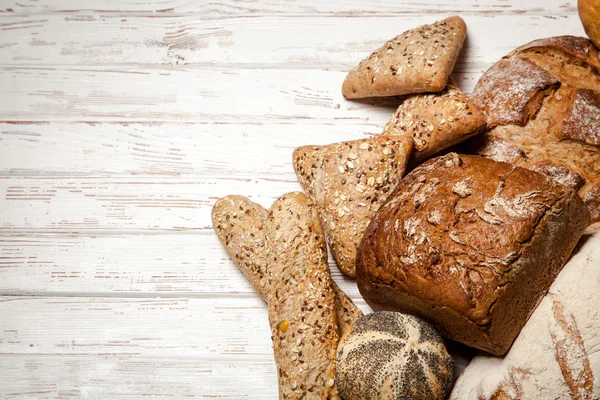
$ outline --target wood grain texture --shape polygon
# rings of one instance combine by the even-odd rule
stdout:
[[[177,13],[199,13],[207,17],[218,17],[224,15],[255,14],[298,14],[302,15],[329,14],[343,16],[376,15],[391,15],[407,13],[428,13],[453,12],[457,11],[485,13],[530,13],[551,14],[576,12],[576,5],[562,0],[537,1],[517,0],[513,1],[491,0],[482,1],[462,0],[404,1],[400,4],[392,1],[378,0],[369,2],[357,0],[346,1],[340,0],[330,0],[326,1],[310,0],[301,2],[291,1],[262,0],[249,2],[242,0],[224,0],[207,2],[203,0],[130,0],[126,1],[112,0],[69,0],[57,2],[41,2],[37,0],[8,0],[3,2],[0,12],[11,13],[65,13],[82,12],[113,13],[142,12],[166,14]]]
[[[399,99],[376,100],[374,106],[368,103],[348,102],[343,99],[340,88],[345,72],[307,69],[246,70],[185,67],[170,69],[135,67],[112,67],[108,69],[100,67],[42,67],[38,68],[0,67],[0,86],[4,95],[0,98],[0,115],[3,121],[68,121],[99,122],[108,121],[131,122],[155,122],[174,121],[178,122],[243,123],[286,122],[301,121],[304,126],[316,121],[334,123],[376,123],[382,126],[399,104]],[[457,74],[466,91],[473,87],[480,72],[468,71],[464,74]]]
[[[164,299],[69,297],[36,298],[31,297],[9,296],[0,298],[0,307],[3,317],[0,330],[0,345],[4,354],[65,354],[100,355],[104,354],[137,355],[156,357],[192,357],[241,359],[245,356],[263,360],[271,360],[270,333],[265,303],[259,298],[247,297],[242,301],[238,298],[174,298]]]
[[[208,230],[200,234],[176,234],[134,235],[120,234],[110,231],[105,234],[86,235],[81,233],[51,234],[34,233],[17,235],[9,234],[0,236],[0,295],[85,296],[108,297],[184,297],[209,298],[223,296],[245,296],[259,298],[251,286],[226,254],[215,235]],[[329,263],[333,278],[344,291],[364,307],[365,303],[360,296],[354,280],[344,278],[330,256]]]
[[[114,230],[119,231],[156,232],[165,230],[176,231],[200,231],[212,229],[210,211],[216,199],[235,192],[245,195],[254,201],[268,207],[281,193],[301,190],[300,185],[294,180],[201,176],[203,177],[144,176],[86,177],[51,176],[26,178],[0,177],[0,207],[3,211],[0,227],[3,231],[35,230],[42,232],[77,232]]]
[[[309,127],[293,122],[244,124],[178,123],[75,123],[52,122],[48,123],[0,123],[0,175],[19,176],[34,176],[54,174],[87,175],[137,175],[168,176],[191,175],[251,179],[296,180],[291,162],[293,149],[306,144],[322,144],[360,138],[381,133],[382,126],[365,124],[315,124]]]
[[[347,102],[340,93],[347,70],[384,41],[409,28],[459,13],[468,23],[469,35],[454,74],[462,90],[470,92],[483,71],[514,47],[534,38],[563,34],[583,35],[574,1],[478,0],[377,1],[173,0],[5,0],[0,6],[0,316],[0,399],[51,398],[276,399],[276,377],[265,305],[225,254],[211,230],[210,209],[217,197],[239,192],[266,207],[283,192],[300,189],[291,166],[292,148],[308,144],[324,144],[379,134],[401,100]],[[334,280],[367,312],[354,281],[344,279],[330,258]]]
[[[241,399],[252,400],[256,399],[269,400],[277,398],[277,380],[275,363],[267,360],[234,360],[206,359],[184,356],[161,357],[113,354],[105,354],[100,356],[57,354],[52,355],[22,354],[15,355],[0,354],[0,369],[3,375],[0,379],[0,398],[8,400],[37,399],[65,400],[78,399],[212,399]],[[231,384],[234,377],[236,384]]]
[[[33,16],[16,14],[0,14],[0,59],[3,64],[30,66],[35,65],[183,65],[224,66],[234,68],[333,68],[347,70],[386,41],[406,30],[441,19],[452,14],[423,14],[417,13],[383,18],[371,15],[350,18],[326,17],[292,17],[247,15],[215,20],[202,20],[201,16],[188,14],[178,15],[129,16],[102,14],[77,13]],[[580,21],[570,14],[540,15],[528,13],[488,15],[487,14],[463,15],[468,27],[469,38],[458,64],[460,71],[467,66],[484,70],[519,45],[546,35],[551,31],[559,31],[563,34],[585,35]],[[506,26],[511,26],[511,36],[497,34]]]

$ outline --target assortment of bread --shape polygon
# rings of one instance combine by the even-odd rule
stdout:
[[[484,73],[470,98],[449,78],[466,37],[466,25],[459,16],[409,30],[388,41],[348,73],[341,90],[347,99],[411,94],[400,105],[380,135],[358,140],[295,149],[292,164],[305,193],[288,193],[276,200],[268,211],[243,196],[228,196],[215,202],[212,224],[227,253],[267,304],[278,374],[280,399],[443,399],[451,391],[454,366],[440,336],[482,350],[455,384],[450,399],[600,399],[600,343],[596,334],[600,328],[600,235],[581,236],[599,229],[600,215],[600,53],[593,43],[598,44],[597,3],[580,0],[580,14],[591,40],[569,36],[536,40],[513,51]],[[375,312],[365,316],[330,277],[326,242],[343,274],[355,278],[361,294]]]

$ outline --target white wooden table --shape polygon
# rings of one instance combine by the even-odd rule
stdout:
[[[536,38],[565,34],[583,35],[574,0],[452,0],[378,1],[309,0],[305,1],[239,0],[0,0],[0,399],[184,399],[276,399],[277,385],[265,305],[229,260],[212,231],[209,211],[216,198],[233,193],[243,194],[267,207],[281,193],[300,189],[290,164],[293,147],[306,144],[322,144],[379,133],[396,106],[393,101],[347,102],[340,94],[341,83],[347,70],[384,41],[410,28],[458,13],[465,19],[470,33],[454,74],[463,90],[470,91],[483,71],[512,48]],[[367,309],[352,281],[344,279],[333,265],[333,276],[362,308]]]

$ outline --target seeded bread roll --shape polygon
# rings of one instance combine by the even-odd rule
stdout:
[[[353,277],[355,273],[355,263],[356,251],[364,232],[372,217],[403,175],[414,143],[409,135],[393,137],[380,136],[322,146],[305,146],[295,149],[293,155],[293,166],[301,184],[307,194],[318,207],[319,214],[334,257],[341,271],[346,275]]]
[[[412,95],[401,104],[384,129],[383,134],[391,137],[411,135],[414,143],[411,159],[411,164],[415,164],[446,148],[463,141],[483,131],[486,125],[485,117],[469,99],[458,87],[453,79],[450,79],[448,86],[443,91],[438,93],[420,94]]]
[[[268,213],[263,207],[242,196],[231,195],[220,199],[215,204],[212,211],[213,226],[223,246],[236,265],[249,281],[263,300],[267,301],[267,289],[266,285],[267,267],[267,255],[269,251],[266,242],[264,229]],[[346,294],[336,283],[332,281],[336,299],[336,311],[340,336],[349,329],[352,323],[363,314],[360,310]]]
[[[428,25],[424,25],[405,32],[388,41],[380,48],[376,50],[367,58],[361,61],[358,66],[349,72],[342,86],[342,93],[347,99],[400,95],[404,94],[442,91],[445,87],[466,37],[467,26],[460,17],[456,16]]]
[[[420,400],[430,400],[443,399],[451,386],[454,367],[453,361],[448,353],[440,336],[430,325],[413,316],[394,312],[377,312],[359,318],[348,333],[340,341],[337,358],[336,381],[342,398],[348,400],[399,400],[403,399]]]
[[[431,322],[443,336],[497,355],[505,354],[529,316],[555,279],[589,222],[589,213],[582,200],[574,191],[537,172],[479,157],[452,153],[427,161],[407,175],[372,220],[359,247],[357,258],[357,283],[361,294],[374,310],[395,310],[419,316]]]
[[[466,152],[536,170],[576,189],[589,208],[592,223],[600,223],[600,77],[597,72],[600,68],[600,52],[588,39],[571,36],[562,36],[536,40],[518,48],[495,64],[481,77],[474,90],[472,100],[485,116],[490,130],[469,140]]]

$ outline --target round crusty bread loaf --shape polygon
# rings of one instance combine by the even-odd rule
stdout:
[[[353,326],[341,340],[338,349],[336,371],[336,380],[340,394],[344,400],[364,400],[421,399],[443,399],[451,386],[455,364],[447,351],[439,334],[427,323],[413,316],[396,312],[385,311],[368,314],[356,320]]]
[[[596,46],[600,48],[600,0],[578,0],[578,7],[579,15],[585,30],[588,36]]]
[[[472,139],[470,151],[482,156],[528,168],[547,175],[577,191],[589,209],[592,223],[600,222],[600,57],[598,49],[586,38],[570,36],[562,36],[536,40],[518,48],[489,68],[479,80],[473,92],[473,102],[485,115],[489,131]]]

